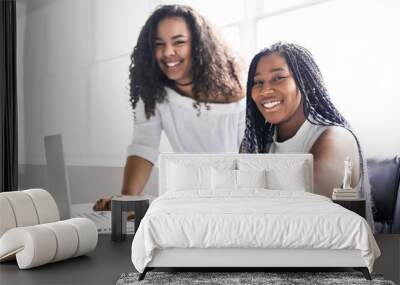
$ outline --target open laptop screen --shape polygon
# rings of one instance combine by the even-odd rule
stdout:
[[[62,137],[60,133],[55,135],[45,136],[44,139],[45,153],[47,164],[48,183],[49,191],[54,198],[57,204],[60,213],[60,217],[62,220],[71,218],[71,201],[67,168],[65,164],[64,157],[63,147],[62,142]]]

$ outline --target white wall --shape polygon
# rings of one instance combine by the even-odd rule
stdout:
[[[19,121],[20,125],[20,155],[19,160],[21,164],[45,164],[43,140],[43,136],[62,132],[67,165],[116,166],[123,166],[127,146],[130,142],[132,134],[132,113],[129,101],[128,83],[128,69],[130,61],[130,55],[135,44],[140,30],[150,12],[154,7],[154,3],[145,1],[117,0],[55,0],[39,1],[19,1],[19,14],[18,27],[21,32],[18,36],[20,85],[19,93],[20,105]]]
[[[18,97],[20,188],[47,187],[43,137],[50,134],[62,133],[63,137],[64,153],[70,175],[71,197],[73,202],[90,202],[101,196],[120,193],[122,181],[122,170],[126,157],[126,148],[131,141],[133,117],[129,101],[128,83],[128,70],[130,62],[130,55],[137,40],[140,30],[149,14],[159,1],[116,0],[17,0],[17,27]],[[170,151],[170,146],[164,137],[161,144],[163,150]],[[153,193],[155,180],[148,187]],[[113,181],[112,185],[98,181]],[[110,173],[107,178],[104,173]]]

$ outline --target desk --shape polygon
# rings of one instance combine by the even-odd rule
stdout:
[[[122,273],[135,271],[131,259],[131,250],[132,236],[128,236],[126,240],[122,242],[112,242],[110,233],[106,235],[99,235],[98,243],[96,249],[87,255],[26,270],[19,270],[16,261],[9,262],[0,264],[0,285],[17,284],[115,284]]]

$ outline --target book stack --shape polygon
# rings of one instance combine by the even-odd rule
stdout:
[[[333,191],[332,195],[332,199],[337,200],[350,200],[359,199],[360,197],[357,189],[350,189],[334,188]]]

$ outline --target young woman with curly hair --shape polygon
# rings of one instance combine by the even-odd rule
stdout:
[[[244,124],[246,104],[240,78],[240,68],[234,57],[204,17],[188,6],[174,5],[165,5],[156,9],[148,19],[141,31],[131,57],[130,74],[130,99],[134,113],[134,123],[133,142],[128,148],[128,156],[125,167],[122,194],[131,195],[141,194],[153,167],[158,158],[161,132],[165,132],[175,152],[209,153],[222,152],[238,152],[245,126]],[[110,198],[97,200],[94,210],[109,209]]]
[[[320,71],[311,54],[304,48],[296,44],[278,43],[261,51],[253,58],[248,72],[247,91],[246,129],[240,152],[249,153],[312,153],[314,158],[314,188],[317,193],[331,198],[333,188],[341,187],[343,177],[344,161],[348,156],[351,160],[353,166],[351,187],[357,188],[360,194],[365,197],[367,202],[366,216],[372,229],[373,225],[370,188],[365,162],[358,138],[349,124],[332,103],[329,96]]]

